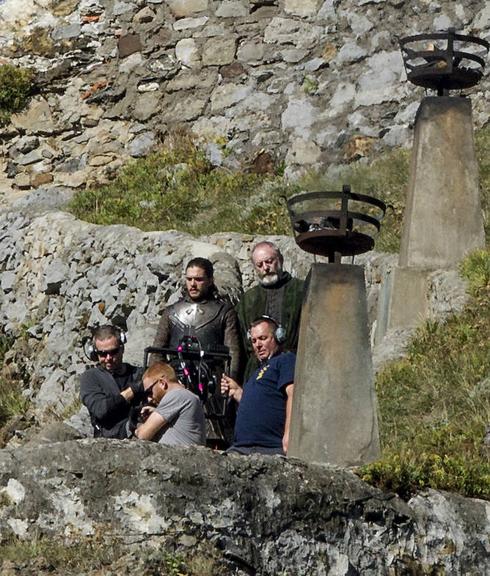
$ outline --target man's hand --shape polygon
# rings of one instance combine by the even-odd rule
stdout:
[[[135,395],[131,387],[129,387],[121,391],[121,395],[129,404],[134,399]]]
[[[146,421],[146,420],[151,414],[155,409],[155,407],[153,406],[152,406],[147,405],[143,406],[140,412],[141,416],[140,417],[142,422]]]
[[[242,396],[243,390],[241,386],[237,382],[227,375],[223,374],[221,380],[221,394],[229,397],[235,400],[236,402],[240,402]]]
[[[141,399],[144,393],[144,389],[142,381],[136,381],[138,382],[133,382],[126,388],[120,393],[125,399],[130,404],[135,399],[137,403]]]

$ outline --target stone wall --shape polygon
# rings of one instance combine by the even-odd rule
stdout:
[[[423,92],[407,84],[396,37],[454,27],[460,30],[490,38],[490,9],[486,0],[324,0],[5,0],[0,6],[0,61],[35,68],[37,93],[27,111],[14,117],[11,125],[1,131],[6,180],[22,190],[50,183],[76,187],[110,176],[127,158],[145,156],[168,132],[183,125],[203,141],[213,162],[233,167],[246,165],[265,152],[279,163],[284,160],[288,176],[336,162],[368,157],[381,148],[409,144],[414,115]],[[477,127],[488,122],[489,76],[471,92]]]

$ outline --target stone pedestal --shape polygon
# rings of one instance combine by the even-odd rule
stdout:
[[[307,280],[305,299],[303,306],[295,378],[295,385],[289,449],[288,455],[312,462],[328,463],[341,466],[362,465],[379,457],[379,445],[376,402],[369,337],[364,271],[360,266],[340,264],[313,264]]]
[[[455,267],[469,252],[485,246],[485,237],[479,187],[479,176],[474,142],[471,103],[469,99],[454,97],[427,97],[421,102],[416,119],[413,150],[400,250],[399,267],[393,270],[386,279],[380,296],[375,340],[378,345],[389,330],[402,330],[419,325],[428,318],[428,276],[435,270]]]
[[[400,253],[400,266],[436,269],[454,266],[468,253],[485,245],[485,240],[479,188],[479,175],[474,144],[471,101],[465,98],[449,97],[427,97],[421,103],[416,120],[412,160]]]

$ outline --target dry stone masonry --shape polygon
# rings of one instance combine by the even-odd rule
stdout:
[[[183,125],[207,146],[214,163],[235,167],[253,160],[263,150],[284,163],[289,176],[337,162],[362,158],[381,148],[408,144],[420,94],[407,87],[396,37],[452,27],[490,39],[490,8],[485,0],[436,1],[428,0],[147,0],[4,0],[0,5],[0,61],[35,69],[37,94],[26,111],[13,117],[12,124],[1,131],[6,181],[21,190],[48,184],[78,187],[110,177],[127,158],[144,156],[154,148],[166,133]],[[488,120],[489,80],[485,79],[472,96],[476,125],[483,126]]]

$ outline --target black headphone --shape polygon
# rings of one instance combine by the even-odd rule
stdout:
[[[97,349],[95,343],[95,339],[96,333],[103,329],[108,331],[110,335],[117,338],[119,346],[124,346],[127,342],[127,334],[119,327],[108,324],[91,328],[91,336],[86,338],[83,344],[84,353],[87,358],[94,362],[98,361],[99,357],[97,353]]]
[[[272,317],[267,315],[262,315],[253,320],[252,325],[262,320],[273,324],[275,327],[273,334],[277,344],[283,344],[286,340],[287,334],[285,328],[276,320]],[[248,329],[247,334],[247,339],[250,340],[251,338],[251,329]]]

